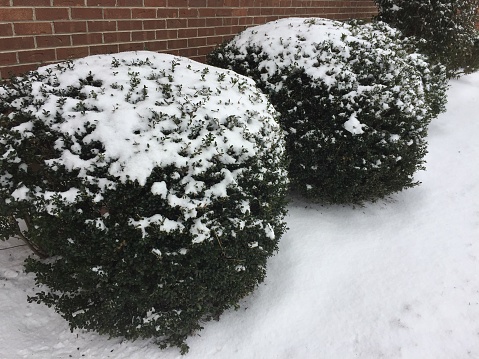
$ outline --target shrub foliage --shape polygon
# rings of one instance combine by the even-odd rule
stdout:
[[[47,288],[29,299],[51,305],[68,320],[71,326],[132,339],[155,337],[161,346],[179,346],[184,353],[188,348],[184,341],[191,333],[201,328],[201,322],[218,316],[250,292],[264,279],[266,260],[276,250],[278,240],[284,231],[285,195],[287,183],[282,132],[275,119],[277,113],[251,80],[227,70],[217,69],[182,58],[148,52],[89,57],[71,62],[44,67],[0,87],[0,235],[4,240],[13,235],[21,236],[43,259],[32,257],[27,260],[27,269],[35,273],[37,283]],[[20,229],[17,221],[24,221],[27,228]]]
[[[478,0],[385,0],[374,0],[378,6],[378,19],[385,22],[401,30],[405,36],[415,37],[418,41],[418,47],[432,59],[445,65],[450,77],[457,75],[464,68],[468,68],[475,59],[472,55],[474,50],[474,42],[477,35],[475,24],[478,19],[477,14],[479,4]]]
[[[363,24],[358,22],[343,23],[322,19],[305,19],[295,18],[280,20],[248,29],[209,55],[209,63],[252,77],[263,91],[268,94],[273,104],[281,113],[280,122],[287,135],[287,146],[291,161],[289,172],[293,187],[315,200],[333,203],[358,203],[379,198],[415,185],[413,173],[423,167],[428,122],[444,109],[446,82],[443,66],[430,66],[425,57],[414,52],[414,46],[398,32],[384,23]]]

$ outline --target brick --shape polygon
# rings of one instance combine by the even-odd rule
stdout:
[[[116,4],[116,0],[87,0],[87,6],[102,6],[104,7],[109,6],[113,6],[113,8]]]
[[[232,27],[230,26],[221,26],[223,27],[219,27],[215,28],[215,31],[216,35],[226,35],[233,34]]]
[[[188,18],[187,21],[187,27],[198,27],[196,28],[205,27],[206,25],[206,20],[203,18]]]
[[[160,20],[144,20],[143,23],[143,29],[147,30],[154,29],[165,29],[166,27],[166,20],[162,19]]]
[[[71,36],[72,40],[72,45],[74,46],[85,45],[98,44],[102,44],[103,42],[103,35],[100,33],[89,33],[85,34],[76,34]]]
[[[134,19],[155,19],[156,17],[157,10],[155,9],[141,8],[134,9],[136,8],[132,9],[132,13],[131,17]]]
[[[216,46],[204,46],[206,47],[202,47],[198,48],[198,55],[200,55],[204,56],[212,52],[215,47]]]
[[[142,7],[143,5],[143,0],[116,0],[116,6],[121,7]]]
[[[181,49],[180,51],[180,55],[189,58],[194,57],[198,55],[198,50],[195,48],[188,48],[186,49]]]
[[[131,41],[144,41],[155,40],[156,36],[155,35],[155,31],[135,31],[131,33]]]
[[[260,15],[260,9],[258,8],[248,8],[247,12],[247,16],[255,16]],[[291,15],[294,15],[295,11],[295,8],[291,9]]]
[[[203,55],[196,55],[198,56],[194,56],[190,57],[190,59],[196,61],[196,62],[205,63],[206,61],[206,57]]]
[[[217,9],[213,8],[201,8],[199,9],[198,10],[198,16],[201,18],[209,18],[209,17],[213,18],[217,15],[216,14]]]
[[[10,5],[10,0],[0,0],[0,6],[10,6],[11,4]]]
[[[84,21],[56,21],[53,23],[54,27],[55,33],[59,34],[66,33],[75,33],[86,32],[87,30],[87,23]]]
[[[89,51],[88,47],[68,47],[66,48],[60,48],[56,49],[56,53],[57,57],[58,60],[62,60],[85,57],[89,55]]]
[[[104,42],[105,43],[107,43],[127,42],[131,41],[131,33],[129,32],[114,32],[110,33],[107,33],[103,34]]]
[[[166,38],[169,39],[178,39],[178,30],[176,29],[166,29]]]
[[[123,8],[119,9],[120,8],[106,8],[103,10],[104,18],[107,19],[131,19],[131,9],[127,9]]]
[[[234,17],[229,17],[231,18],[223,18],[223,25],[226,26],[238,25],[239,23],[239,19]]]
[[[223,22],[223,19],[221,18],[206,18],[206,27],[211,27],[222,26]]]
[[[22,51],[18,53],[19,63],[44,63],[50,61],[56,61],[55,50],[53,49],[42,49],[40,50]]]
[[[160,30],[157,30],[156,33],[156,39],[161,40],[166,40],[177,39],[178,37],[178,30],[174,29],[164,29]]]
[[[119,52],[119,48],[118,44],[106,44],[108,45],[104,45],[90,46],[90,55],[106,54],[113,53],[117,53]]]
[[[3,52],[1,53],[0,54],[0,64],[1,66],[8,65],[16,64],[17,62],[17,57],[15,52],[13,52],[7,53]]]
[[[141,43],[122,43],[124,44],[119,44],[119,51],[140,51],[145,49],[145,44]]]
[[[224,5],[224,0],[208,0],[208,6],[211,7],[223,7]]]
[[[51,48],[55,47],[70,46],[72,45],[70,35],[50,35],[46,36],[37,36],[36,38],[36,42],[37,48],[45,48],[49,47]]]
[[[0,52],[7,51],[17,50],[22,49],[29,49],[33,48],[35,44],[34,42],[34,38],[32,37],[12,37],[8,38],[0,38]]]
[[[207,45],[216,45],[214,46],[221,44],[223,41],[221,36],[215,36],[211,37],[207,37],[206,39],[207,41]]]
[[[210,36],[214,36],[215,34],[215,28],[213,27],[208,27],[204,28],[199,28],[198,31],[198,36],[203,37]]]
[[[71,9],[71,18],[74,19],[83,19],[87,20],[98,19],[102,19],[103,17],[103,12],[101,8],[96,8],[92,7],[88,8],[75,7]]]
[[[220,8],[215,10],[215,16],[220,17],[228,17],[232,16],[232,10],[234,9],[228,8]]]
[[[232,26],[232,34],[236,35],[237,34],[238,34],[244,30],[245,28],[245,27],[241,25],[236,25],[238,26]]]
[[[272,7],[276,5],[276,1],[278,0],[259,0],[259,8],[260,7]],[[306,2],[309,3],[310,3],[310,1]],[[307,6],[306,3],[305,6]],[[257,5],[258,7],[258,4],[256,4]]]
[[[208,6],[205,4],[207,3],[206,0],[189,0],[188,4],[190,8],[191,7],[204,7]]]
[[[167,0],[144,0],[144,6],[147,7],[167,7]]]
[[[278,20],[278,16],[268,16],[265,18],[265,22],[271,22],[277,20]]]
[[[242,8],[238,9],[233,9],[231,13],[233,17],[242,17],[247,16],[248,10],[247,8]]]
[[[198,17],[199,14],[198,9],[190,8],[182,8],[184,9],[179,9],[179,17],[182,18],[194,18]]]
[[[43,34],[50,34],[53,32],[52,28],[52,24],[48,22],[28,22],[24,23],[15,23],[14,26],[14,31],[16,35],[22,35]]]
[[[53,6],[85,6],[85,0],[53,0]]]
[[[201,47],[202,46],[206,46],[207,43],[206,38],[202,38],[198,37],[196,38],[189,38],[188,41],[188,47],[193,48]]]
[[[69,18],[69,13],[68,8],[36,8],[35,10],[35,14],[36,20],[68,20]]]
[[[158,8],[156,17],[159,18],[163,18],[167,19],[174,18],[178,18],[179,14],[178,9],[170,8]]]
[[[1,24],[0,25],[0,34],[3,34],[0,36],[13,36],[13,29],[12,24],[7,23],[3,23]]]
[[[168,6],[173,7],[173,6],[178,7],[187,7],[189,6],[188,3],[189,0],[169,0],[168,5]]]
[[[87,23],[89,32],[102,32],[113,31],[117,31],[117,22],[115,21],[109,20],[111,21],[88,21]]]
[[[131,30],[139,30],[143,29],[143,22],[140,20],[126,20],[124,21],[118,21],[117,23],[118,31]]]
[[[13,0],[13,6],[50,6],[50,0]]]
[[[30,65],[25,65],[11,66],[1,69],[0,78],[4,79],[23,74],[36,69],[38,68],[38,65],[32,64],[28,64]]]
[[[196,28],[186,28],[184,29],[179,29],[178,32],[178,38],[188,38],[197,37],[198,35],[198,29]]]
[[[187,26],[187,20],[185,19],[168,19],[167,18],[166,23],[167,28],[171,28],[175,29],[182,28],[186,28]]]
[[[268,7],[264,7],[266,8],[261,9],[261,15],[273,15],[273,8]],[[310,10],[306,9],[301,9],[305,11],[305,14],[309,14],[311,13]]]
[[[239,21],[239,25],[252,25],[253,23],[253,18],[251,17],[243,17],[245,18],[240,18]]]
[[[187,48],[188,44],[186,39],[177,39],[173,40],[170,40],[168,43],[168,49],[174,49]]]
[[[147,49],[150,51],[166,51],[167,49],[167,41],[149,41],[147,45]]]
[[[0,21],[12,22],[13,21],[24,21],[33,20],[33,9],[31,8],[3,8],[0,12]]]

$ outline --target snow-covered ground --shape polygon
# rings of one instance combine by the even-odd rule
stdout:
[[[359,208],[314,205],[295,199],[289,206],[288,225],[290,229],[281,240],[278,254],[270,260],[267,279],[251,296],[245,299],[239,310],[225,313],[218,322],[207,322],[204,330],[188,340],[190,351],[185,358],[255,359],[292,358],[346,359],[353,358],[456,359],[479,358],[479,72],[451,82],[448,111],[431,124],[429,132],[429,153],[427,157],[427,170],[418,174],[421,186],[402,192],[389,199]],[[33,276],[23,274],[22,262],[29,253],[24,246],[0,251],[0,359],[35,358],[62,358],[169,359],[182,357],[176,349],[160,350],[150,341],[129,342],[80,331],[71,333],[66,322],[49,307],[27,303],[27,296],[35,291]],[[17,239],[0,242],[0,249],[21,244]]]

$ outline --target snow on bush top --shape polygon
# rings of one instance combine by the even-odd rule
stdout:
[[[225,48],[225,52],[230,51],[227,56],[234,56],[229,61],[248,61],[248,56],[253,56],[253,63],[258,64],[257,68],[244,70],[248,72],[257,71],[261,74],[261,80],[269,91],[279,91],[285,84],[274,75],[280,74],[285,81],[284,73],[288,73],[295,69],[301,69],[312,79],[311,86],[324,86],[328,89],[335,88],[342,91],[348,99],[358,98],[364,93],[370,94],[377,93],[378,100],[386,104],[400,97],[398,109],[412,116],[425,117],[425,94],[432,89],[423,80],[422,75],[429,76],[429,65],[425,57],[417,54],[406,55],[406,41],[400,41],[400,32],[382,23],[362,24],[358,26],[354,23],[346,23],[320,18],[286,18],[247,29],[230,41]],[[353,134],[363,134],[365,125],[358,121],[361,110],[349,108],[343,113],[345,117],[344,128]],[[377,79],[372,83],[367,83],[368,73],[372,70],[366,66],[368,62],[373,66],[382,63],[383,73],[378,75],[385,77]],[[359,69],[354,66],[362,62],[365,56],[366,61],[365,68]],[[388,86],[392,79],[399,80],[396,86]],[[410,71],[413,64],[417,69]]]
[[[101,202],[105,189],[114,189],[118,182],[136,181],[143,187],[155,168],[175,167],[181,170],[181,184],[185,193],[178,194],[164,182],[154,183],[150,191],[169,202],[169,206],[180,208],[187,219],[196,216],[196,208],[208,205],[215,198],[226,197],[228,188],[234,184],[242,171],[241,164],[261,153],[268,152],[280,154],[283,150],[280,130],[275,120],[276,113],[263,94],[256,89],[254,81],[230,71],[207,66],[184,58],[150,52],[126,52],[121,54],[93,56],[62,64],[46,66],[31,74],[20,93],[18,87],[0,87],[0,107],[8,108],[11,121],[21,113],[31,117],[10,130],[20,136],[19,140],[4,134],[2,141],[5,147],[2,159],[27,170],[30,164],[17,153],[16,149],[23,140],[36,136],[34,128],[40,122],[57,138],[54,144],[55,154],[44,162],[52,170],[77,171],[82,182],[97,189],[95,193],[89,193],[95,202]],[[33,196],[47,201],[51,213],[55,208],[54,201],[60,198],[65,202],[73,202],[79,196],[79,189],[73,188],[61,192],[41,191],[18,184],[18,188],[11,188],[11,197],[16,200],[28,199]],[[214,164],[236,164],[237,169],[233,171],[223,168],[210,179],[217,178],[217,182],[207,184],[197,180],[198,176],[207,173]],[[133,223],[144,228],[154,222],[162,222],[166,228],[177,229],[182,224],[154,217]],[[196,229],[197,241],[204,240],[207,234],[200,220]],[[1,182],[10,183],[11,174],[1,171]],[[92,149],[85,155],[85,147],[90,145]],[[268,171],[267,165],[259,171]],[[178,171],[173,177],[180,177]]]

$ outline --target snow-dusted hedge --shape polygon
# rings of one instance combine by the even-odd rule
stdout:
[[[412,174],[423,166],[423,158],[426,152],[426,132],[429,121],[444,109],[446,82],[443,67],[430,65],[425,57],[413,52],[414,48],[400,33],[383,23],[344,23],[318,18],[290,18],[247,29],[209,55],[209,63],[252,77],[281,113],[281,123],[287,134],[287,145],[291,159],[290,177],[294,186],[312,199],[335,203],[359,202],[376,199],[415,185]]]
[[[28,259],[27,270],[35,272],[38,284],[49,287],[30,299],[53,306],[75,327],[128,338],[155,337],[161,346],[174,345],[186,351],[185,337],[201,327],[201,321],[217,318],[226,308],[234,306],[264,279],[267,258],[272,255],[284,230],[285,194],[287,179],[282,132],[276,120],[277,113],[252,80],[227,70],[218,69],[181,58],[147,52],[94,56],[66,63],[44,67],[0,87],[0,199],[1,237],[19,235],[48,260]],[[24,220],[28,229],[19,230],[16,220]]]
[[[477,32],[475,25],[479,18],[477,14],[479,5],[479,0],[436,0],[432,1],[416,0],[374,0],[378,6],[378,19],[385,22],[402,31],[404,35],[416,38],[418,47],[432,59],[441,63],[446,66],[449,77],[454,77],[464,70],[475,66],[476,59],[474,55],[474,43]]]
[[[465,68],[465,73],[471,73],[479,71],[479,30],[477,30],[474,39],[474,45],[472,49],[471,54],[467,62],[467,64]]]

